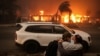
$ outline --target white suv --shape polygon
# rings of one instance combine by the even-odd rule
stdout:
[[[16,32],[16,37],[15,42],[18,44],[22,45],[25,49],[26,50],[29,52],[36,52],[39,48],[41,46],[47,46],[50,41],[55,40],[56,40],[62,37],[62,35],[64,32],[68,32],[72,35],[77,34],[79,34],[82,38],[88,45],[89,47],[91,43],[91,37],[88,33],[78,30],[73,30],[62,24],[58,24],[50,22],[29,22],[27,23],[19,23],[16,25],[18,28]]]

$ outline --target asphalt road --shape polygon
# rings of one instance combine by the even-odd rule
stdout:
[[[92,43],[91,47],[89,51],[89,53],[100,53],[100,27],[92,26],[88,26],[90,27],[86,26],[88,27],[82,26],[79,28],[84,31],[89,33],[92,37]]]
[[[15,31],[15,27],[11,26],[0,26],[0,53],[3,53],[14,52],[27,53],[15,45],[14,41],[15,37],[14,39],[15,35],[14,36],[16,29]],[[89,49],[88,53],[100,53],[100,29],[98,27],[90,26],[86,26],[80,25],[82,26],[78,26],[80,27],[76,29],[79,29],[85,31],[92,35],[92,44],[90,50]]]

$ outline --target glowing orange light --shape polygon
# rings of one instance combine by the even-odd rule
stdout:
[[[37,16],[33,16],[33,20],[38,21],[39,19],[39,17]]]
[[[72,14],[70,18],[73,22],[74,23],[78,23],[82,22],[81,17],[83,16],[79,15],[76,15]],[[63,23],[69,23],[69,16],[67,15],[63,15],[63,17],[62,15]]]
[[[40,12],[40,15],[44,15],[44,11],[42,10],[38,11]]]
[[[76,15],[76,22],[81,23],[82,22],[82,18],[81,20],[82,16],[80,15]]]
[[[83,16],[83,17],[87,18],[91,16]]]
[[[77,19],[76,22],[80,23],[82,21],[79,19]]]
[[[61,22],[64,23],[69,23],[68,15],[62,15],[61,18],[62,18]]]
[[[80,15],[76,15],[76,17],[83,17]]]
[[[40,15],[44,15],[44,11],[42,10],[38,11],[40,12]],[[45,21],[45,20],[43,16],[41,16],[41,21]]]
[[[64,18],[64,22],[66,23],[70,23],[69,22],[68,16],[65,16]]]
[[[74,14],[73,15],[72,13],[71,18],[74,23],[76,23],[76,18]]]
[[[41,21],[46,21],[46,20],[42,15],[41,17]]]

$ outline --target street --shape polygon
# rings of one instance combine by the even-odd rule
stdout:
[[[0,26],[0,55],[1,56],[1,54],[8,53],[22,53],[26,54],[27,53],[20,48],[16,46],[14,41],[15,37],[15,32],[16,30],[14,26]],[[80,25],[78,29],[82,30],[89,33],[90,35],[91,33],[92,39],[92,43],[90,49],[87,53],[100,53],[100,42],[99,44],[100,40],[100,29],[96,27],[92,26],[88,26],[90,27],[86,26],[86,27],[82,25],[81,26]],[[41,53],[40,51],[39,53]]]
[[[92,26],[93,27],[89,26],[91,27],[81,27],[81,31],[82,30],[89,33],[92,37],[92,43],[90,48],[89,53],[100,53],[100,42],[99,44],[100,38],[100,29],[98,27]]]

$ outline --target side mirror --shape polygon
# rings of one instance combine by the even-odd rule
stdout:
[[[75,32],[76,31],[72,30],[72,33],[75,34]]]

